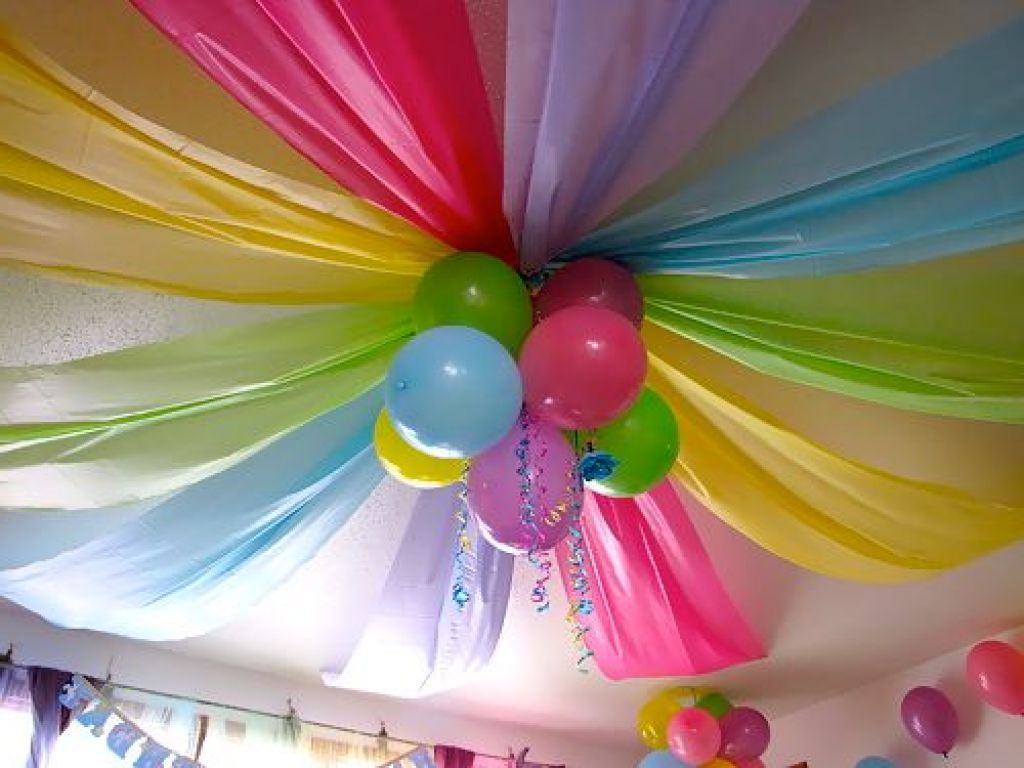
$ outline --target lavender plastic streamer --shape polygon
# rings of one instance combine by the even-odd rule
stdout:
[[[511,0],[509,4],[504,205],[525,267],[532,271],[680,159],[722,114],[804,9],[808,0],[774,0],[758,4],[742,0],[632,0]]]
[[[509,597],[513,563],[512,556],[500,552],[482,538],[471,514],[466,532],[471,541],[471,556],[465,557],[465,586],[472,597],[462,609],[451,597],[457,573],[454,557],[458,547],[456,511],[459,503],[457,486],[422,492],[378,603],[353,653],[341,671],[324,670],[321,675],[326,685],[404,697],[417,697],[452,689],[489,661],[501,631]]]

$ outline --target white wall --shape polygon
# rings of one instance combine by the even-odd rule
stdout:
[[[0,601],[0,645],[14,644],[17,664],[49,666],[103,678],[110,664],[114,682],[274,713],[284,713],[287,699],[291,698],[301,717],[307,720],[374,732],[384,720],[390,733],[397,738],[428,743],[449,743],[493,754],[506,754],[509,747],[531,746],[530,758],[566,764],[570,768],[632,768],[638,759],[637,750],[622,751],[611,744],[587,744],[564,734],[489,721],[470,719],[432,710],[428,701],[412,702],[331,689],[190,658],[141,643],[90,632],[58,630],[39,619]]]
[[[1008,715],[985,705],[968,687],[964,672],[964,663],[969,648],[965,648],[772,722],[772,743],[765,761],[768,768],[783,768],[806,760],[810,768],[852,768],[860,758],[873,754],[889,758],[900,768],[1018,768],[1024,765],[1024,718]],[[941,755],[933,755],[917,745],[902,728],[899,711],[901,699],[907,691],[919,685],[930,685],[940,688],[950,697],[959,715],[961,728],[960,739],[947,762]],[[1024,647],[1024,631],[998,636],[1019,648]]]

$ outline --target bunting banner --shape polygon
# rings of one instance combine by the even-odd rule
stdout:
[[[162,745],[140,728],[111,700],[91,685],[83,676],[75,674],[59,698],[62,705],[71,711],[74,719],[95,737],[104,739],[111,753],[134,768],[202,768],[201,764]]]

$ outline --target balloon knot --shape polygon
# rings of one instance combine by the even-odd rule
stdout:
[[[578,470],[583,479],[587,481],[607,479],[613,472],[619,462],[610,454],[603,452],[590,450],[579,459]]]

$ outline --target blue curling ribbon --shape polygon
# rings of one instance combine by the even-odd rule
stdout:
[[[452,599],[460,611],[464,611],[472,596],[467,586],[467,558],[471,556],[472,545],[468,533],[469,512],[468,512],[466,472],[464,471],[459,481],[456,512],[457,526],[457,545],[455,557],[455,576],[452,587]]]
[[[574,484],[579,493],[572,495],[571,514],[568,542],[568,581],[570,588],[570,608],[566,618],[571,628],[572,641],[577,649],[577,669],[582,673],[588,673],[589,669],[585,665],[588,659],[593,656],[593,652],[587,647],[585,637],[590,630],[582,623],[581,618],[590,615],[594,609],[593,601],[589,597],[589,582],[586,570],[586,556],[585,543],[580,521],[581,509],[582,484],[584,477],[583,468],[579,465],[570,478],[570,482]],[[595,455],[596,452],[588,451],[588,455]]]
[[[610,454],[601,451],[589,450],[578,460],[578,471],[584,481],[601,480],[608,479],[620,462]]]

